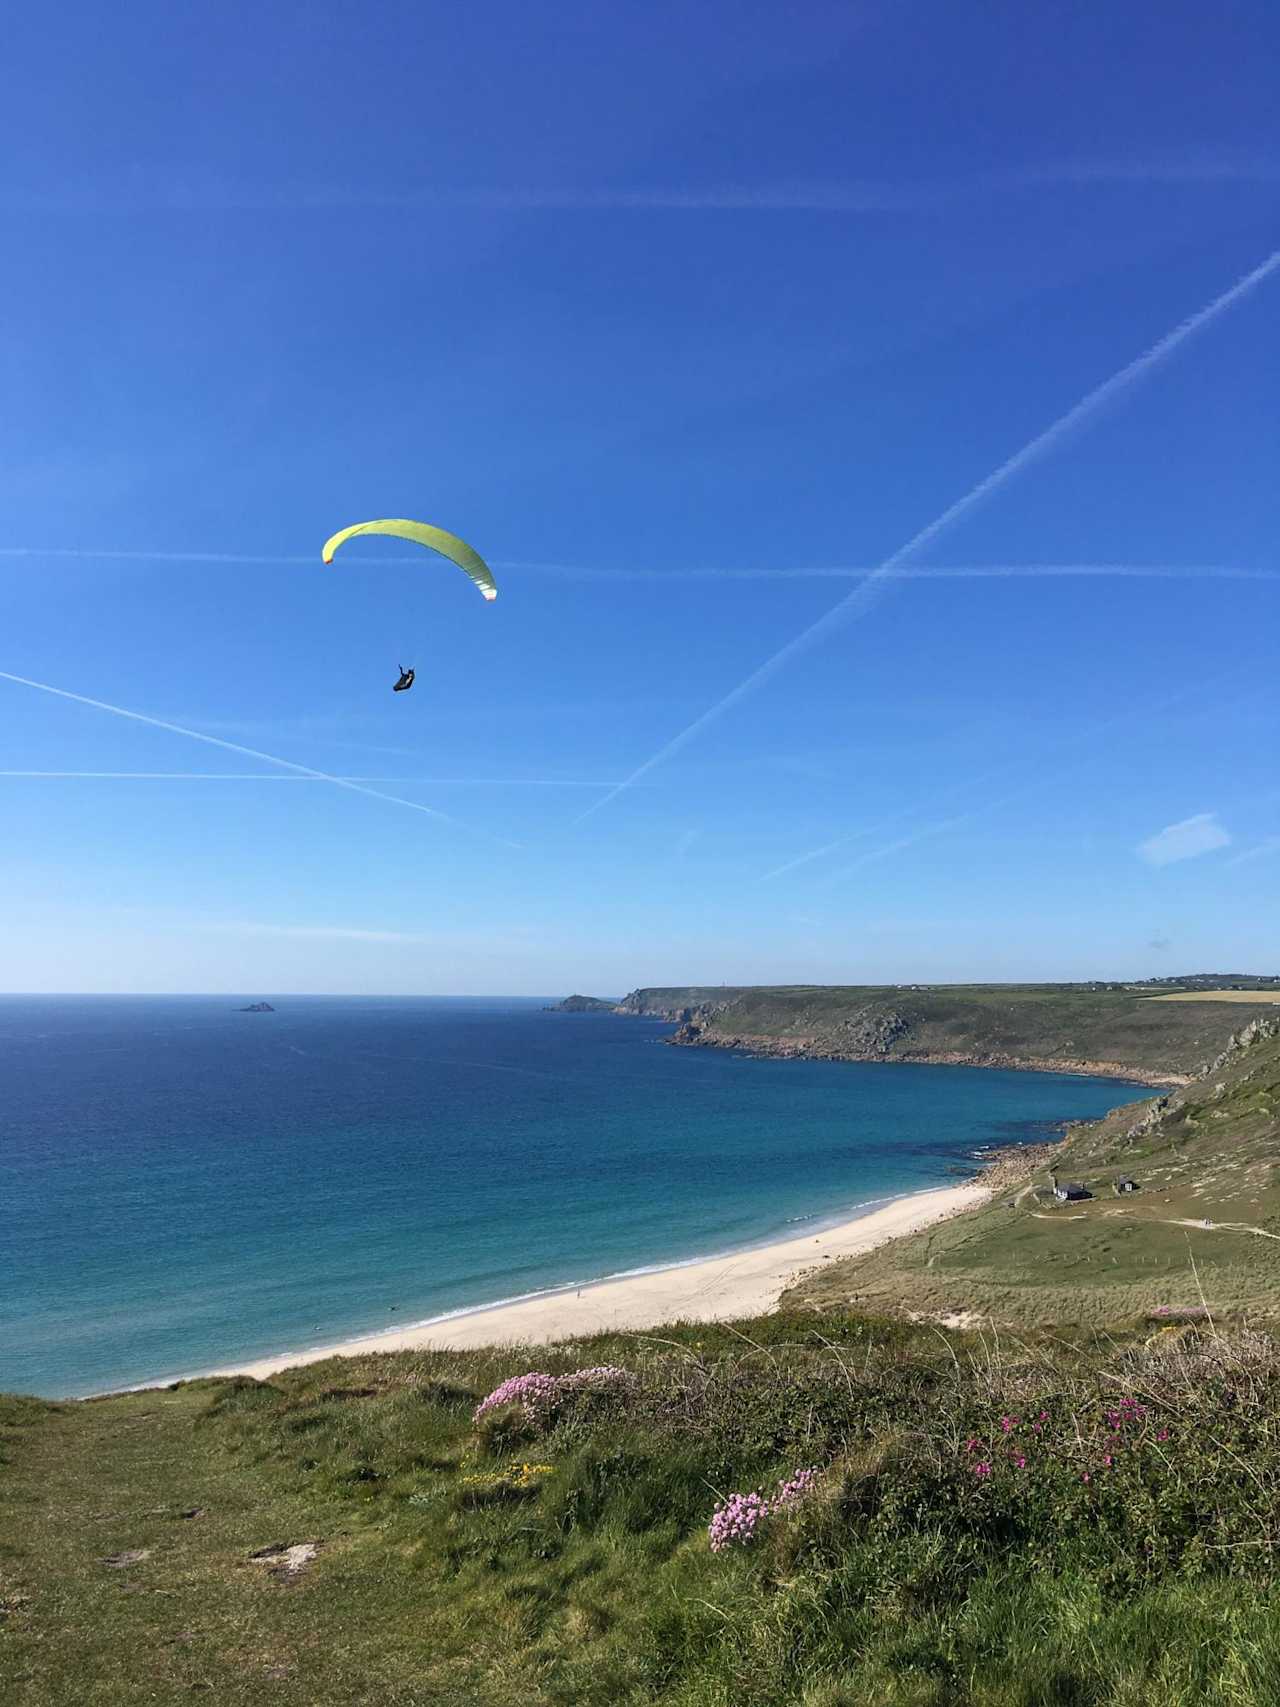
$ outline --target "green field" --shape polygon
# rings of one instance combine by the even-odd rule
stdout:
[[[1007,1162],[997,1198],[983,1209],[801,1278],[775,1313],[751,1320],[471,1353],[395,1353],[310,1365],[267,1380],[209,1380],[78,1403],[0,1397],[0,1697],[8,1707],[165,1706],[203,1697],[236,1707],[464,1707],[1193,1707],[1274,1707],[1280,1681],[1280,1016],[1264,1005],[1156,1004],[1123,991],[933,996],[928,1025],[985,1012],[988,1034],[1046,1038],[1055,1000],[1061,1037],[1088,1036],[1106,1000],[1167,1016],[1158,1031],[1130,1031],[1145,1050],[1211,1046],[1202,1016],[1245,1028],[1191,1083],[1071,1129],[1052,1163],[1092,1195],[1060,1204],[1028,1160]],[[475,1409],[498,1382],[533,1371],[535,1398]],[[796,1011],[841,1011],[838,993],[786,992]],[[719,1551],[708,1528],[720,1503],[756,1491],[764,1507],[731,1503]],[[778,1017],[777,993],[750,992],[747,1013]],[[982,1326],[967,1333],[939,1325],[962,1315]],[[1137,1179],[1137,1193],[1114,1195],[1119,1175]]]
[[[1280,1023],[1274,1016],[1258,1025],[1259,1035],[1215,1070],[1163,1099],[1124,1106],[1099,1122],[1075,1127],[1055,1161],[1058,1177],[1085,1185],[1092,1195],[1082,1202],[1057,1203],[1048,1192],[1049,1175],[1042,1171],[977,1211],[857,1258],[831,1264],[800,1281],[790,1296],[807,1306],[856,1305],[946,1314],[969,1310],[1003,1323],[1109,1322],[1126,1313],[1200,1304],[1280,1317]],[[1116,1197],[1112,1184],[1122,1173],[1138,1180],[1138,1192]]]
[[[769,1048],[861,1060],[907,1061],[956,1060],[981,1064],[1073,1068],[1170,1081],[1195,1073],[1222,1051],[1231,1035],[1256,1014],[1270,1013],[1275,991],[1233,992],[1230,1005],[1198,998],[1184,1002],[1153,1001],[1154,988],[1116,984],[1081,985],[807,986],[715,990],[703,987],[640,990],[627,997],[628,1010],[674,1017],[691,1011],[701,1043]]]
[[[0,1697],[17,1707],[187,1703],[492,1707],[1043,1707],[1064,1703],[1265,1705],[1280,1700],[1280,1594],[1273,1574],[1280,1508],[1280,1346],[1246,1328],[1123,1329],[1095,1342],[1080,1334],[981,1338],[846,1315],[789,1315],[520,1353],[393,1354],[306,1367],[262,1383],[211,1380],[79,1404],[0,1400]],[[533,1368],[558,1374],[605,1361],[626,1371],[535,1414],[512,1403],[473,1423],[475,1403],[502,1378]],[[713,1552],[707,1529],[718,1498],[776,1484],[809,1467],[816,1473],[800,1499],[766,1515],[749,1541]]]

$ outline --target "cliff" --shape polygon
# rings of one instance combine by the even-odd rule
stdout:
[[[662,1017],[679,1026],[671,1041],[676,1045],[727,1048],[780,1057],[985,1066],[1085,1073],[1163,1084],[1183,1084],[1218,1054],[1254,1006],[1247,997],[1225,1004],[1206,999],[1159,1000],[1151,992],[1184,991],[1190,981],[1167,980],[1154,987],[1121,984],[924,986],[658,987],[636,989],[618,1006],[620,1012]],[[1275,1013],[1267,990],[1258,989],[1257,1015]]]
[[[1199,1311],[1277,1317],[1280,1309],[1280,1017],[1274,1009],[1246,1023],[1191,1082],[1165,1095],[1118,1108],[1099,1121],[1075,1124],[1052,1153],[1036,1145],[1022,1158],[1006,1152],[1003,1173],[987,1177],[995,1195],[989,1204],[941,1226],[803,1276],[783,1301],[789,1307],[883,1308],[941,1320],[982,1318],[1023,1326],[1052,1322],[1094,1324]],[[1084,1199],[1061,1204],[1052,1196],[1050,1170],[1060,1179],[1085,1186]],[[1120,1179],[1133,1180],[1136,1190],[1119,1192]]]

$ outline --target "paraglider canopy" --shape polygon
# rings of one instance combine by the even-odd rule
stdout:
[[[364,522],[347,527],[330,537],[322,548],[322,559],[325,564],[331,564],[336,550],[348,540],[359,535],[372,534],[388,535],[414,542],[439,553],[460,567],[470,578],[488,602],[497,598],[497,587],[488,565],[466,542],[446,530],[425,523],[403,519],[384,519]]]

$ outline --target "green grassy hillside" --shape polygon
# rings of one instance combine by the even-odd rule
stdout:
[[[1280,1698],[1280,1339],[1280,1064],[1280,1015],[1231,1004],[1147,1004],[1199,1026],[1201,1007],[1245,1028],[1192,1083],[1072,1129],[1053,1163],[1093,1194],[1080,1203],[1056,1203],[1045,1175],[1006,1165],[998,1198],[984,1209],[801,1279],[775,1314],[753,1320],[471,1353],[395,1353],[310,1365],[266,1380],[209,1380],[75,1404],[0,1397],[0,1697],[8,1707],[161,1707],[203,1698],[239,1707],[885,1707],[1272,1707]],[[1047,993],[935,992],[921,1025],[988,1024],[987,1035],[1045,1039]],[[741,992],[753,1019],[842,1009],[840,992]],[[1129,992],[1078,991],[1056,1010],[1064,1034],[1089,1036],[1098,1000],[1136,1001]],[[1112,1195],[1119,1174],[1138,1179],[1137,1194]],[[1171,1037],[1207,1049],[1208,1032],[1194,1029]],[[978,1332],[940,1326],[967,1311]]]
[[[1200,1305],[1280,1316],[1280,1020],[1273,1015],[1250,1022],[1240,1041],[1193,1083],[1161,1098],[1120,1108],[1101,1121],[1075,1127],[1054,1160],[1059,1179],[1082,1183],[1093,1194],[1082,1202],[1058,1203],[1050,1196],[1047,1171],[1030,1176],[1022,1186],[1003,1190],[983,1209],[801,1279],[789,1297],[808,1306],[900,1307],[943,1315],[970,1311],[1005,1322],[1108,1321],[1127,1313]],[[1113,1183],[1122,1174],[1136,1178],[1139,1191],[1116,1197]]]
[[[393,1354],[305,1367],[262,1382],[213,1380],[78,1404],[0,1401],[0,1696],[15,1707],[189,1703],[493,1707],[1035,1707],[1067,1703],[1256,1704],[1280,1701],[1280,1596],[1273,1573],[1280,1497],[1280,1347],[1259,1333],[1197,1329],[1118,1335],[1102,1344],[1062,1335],[990,1341],[840,1314],[787,1317],[606,1339],[523,1353]],[[519,1396],[474,1421],[477,1404],[498,1382],[531,1369],[545,1373]]]
[[[640,990],[625,999],[625,1010],[686,1019],[680,1041],[798,1055],[884,1061],[950,1061],[976,1064],[1073,1068],[1170,1082],[1198,1071],[1223,1049],[1232,1033],[1256,1013],[1272,1012],[1267,992],[1258,992],[1257,1002],[1222,1003],[1209,1000],[1171,1002],[1152,999],[1153,993],[1168,994],[1173,987],[1169,982],[1147,989],[1121,985],[1018,985],[841,987],[811,986],[715,990],[704,987]]]

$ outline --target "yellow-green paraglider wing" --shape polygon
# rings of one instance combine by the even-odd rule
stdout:
[[[417,543],[448,558],[466,573],[488,602],[497,598],[497,587],[488,565],[466,542],[446,530],[425,523],[403,519],[385,519],[364,522],[345,528],[329,538],[322,548],[322,559],[325,564],[331,564],[336,550],[354,536],[369,534],[388,535]]]

